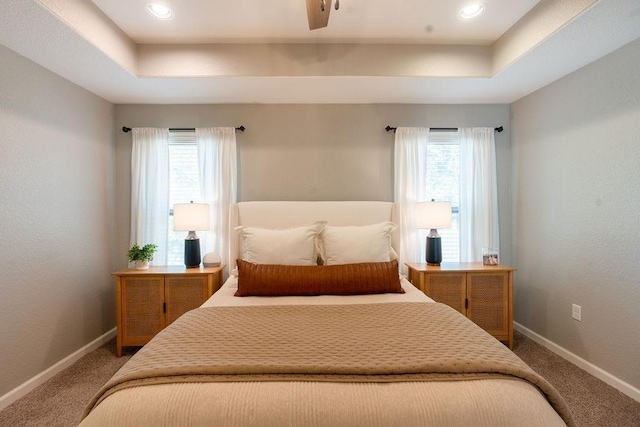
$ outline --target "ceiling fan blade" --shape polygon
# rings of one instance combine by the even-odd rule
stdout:
[[[321,6],[322,0],[306,0],[306,1],[309,29],[312,30],[325,27],[328,25],[329,16],[331,9],[332,4],[332,0],[324,0],[325,6],[323,11]]]

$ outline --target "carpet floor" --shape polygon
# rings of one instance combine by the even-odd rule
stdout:
[[[32,427],[77,426],[85,406],[94,394],[133,354],[134,350],[125,351],[122,358],[115,357],[115,339],[78,360],[71,366],[11,405],[0,412],[0,426],[14,427],[27,426]],[[530,366],[548,380],[562,395],[571,409],[579,427],[640,427],[640,403],[630,398],[521,334],[515,332],[514,352]]]

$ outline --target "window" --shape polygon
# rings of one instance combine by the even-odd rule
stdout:
[[[198,156],[195,131],[169,131],[169,210],[167,256],[167,265],[184,265],[184,242],[187,232],[173,230],[173,205],[179,203],[200,202],[201,192],[198,165]]]
[[[394,184],[394,193],[400,216],[400,258],[402,262],[414,262],[425,257],[421,254],[424,236],[415,226],[412,211],[416,203],[428,201],[432,198],[452,202],[452,230],[441,230],[443,238],[443,261],[478,262],[482,260],[482,247],[499,248],[499,240],[496,165],[494,127],[458,128],[457,132],[430,132],[430,128],[416,128],[398,127],[396,133],[394,164],[396,180]]]
[[[237,201],[237,161],[235,129],[231,127],[211,127],[180,131],[171,131],[167,128],[134,128],[132,137],[131,224],[130,241],[158,244],[158,250],[153,261],[154,265],[179,265],[183,263],[184,239],[188,233],[174,233],[171,207],[176,203],[192,201],[209,205],[211,230],[199,232],[202,253],[214,252],[226,257],[228,253],[229,232],[228,227],[229,205]]]
[[[445,201],[451,202],[452,208],[452,229],[437,229],[441,237],[443,262],[460,262],[460,235],[459,230],[460,220],[459,216],[460,160],[460,146],[458,133],[446,132],[431,132],[429,138],[426,154],[426,178],[425,176],[426,200]],[[420,241],[425,242],[429,230],[420,230]],[[421,249],[421,259],[425,258],[425,245]]]

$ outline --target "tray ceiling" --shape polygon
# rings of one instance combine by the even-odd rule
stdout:
[[[172,21],[156,21],[145,12],[146,0],[11,0],[0,15],[0,43],[65,78],[114,103],[510,103],[640,37],[640,6],[636,0],[565,0],[561,1],[509,0],[484,0],[485,13],[472,21],[461,21],[456,14],[468,2],[444,0],[402,1],[342,0],[340,10],[332,10],[327,28],[309,31],[304,0],[269,2],[254,0],[219,1],[203,0],[164,1],[175,12]]]

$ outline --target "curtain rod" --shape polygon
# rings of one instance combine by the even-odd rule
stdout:
[[[169,128],[169,131],[195,131],[195,128]],[[241,125],[241,126],[235,128],[236,132],[244,132],[246,128],[245,127]],[[126,133],[131,132],[132,128],[124,126],[123,125],[122,130],[122,131]]]
[[[432,131],[437,131],[454,132],[458,131],[458,128],[429,128],[431,132]],[[397,127],[393,127],[388,125],[384,129],[388,132],[392,131],[395,133],[397,129]],[[500,133],[504,130],[502,126],[501,126],[494,128],[495,131]]]

